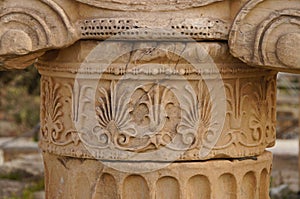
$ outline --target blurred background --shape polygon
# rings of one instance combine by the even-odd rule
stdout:
[[[35,68],[32,66],[24,70],[0,71],[0,199],[40,199],[44,198],[44,189],[43,166],[42,158],[39,152],[37,143],[38,139],[39,123],[39,105],[40,101],[39,97],[40,89],[40,76]]]
[[[39,83],[40,77],[36,69],[31,66],[25,70],[5,71],[0,71],[0,199],[44,199],[43,162],[37,146],[39,126]],[[299,188],[298,150],[299,146],[299,117],[300,109],[299,105],[300,93],[300,75],[295,75],[284,73],[279,73],[277,87],[277,141],[275,146],[269,150],[273,152],[274,156],[272,174],[270,181],[271,186],[270,193],[272,199],[300,199]]]

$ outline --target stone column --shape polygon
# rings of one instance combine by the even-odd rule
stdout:
[[[199,194],[205,198],[267,198],[269,177],[272,158],[270,152],[264,152],[265,147],[273,145],[275,137],[275,110],[276,72],[252,68],[229,55],[227,45],[222,43],[144,42],[120,42],[110,41],[105,44],[95,41],[80,41],[66,49],[47,53],[38,60],[37,67],[42,75],[41,136],[40,146],[44,154],[48,198],[104,198],[199,198]],[[118,49],[131,49],[111,63],[101,53],[119,54]],[[194,56],[199,61],[198,70],[192,66]],[[179,54],[164,49],[178,49]],[[201,53],[203,47],[209,54]],[[89,57],[84,54],[90,52]],[[218,74],[222,79],[218,80]]]
[[[285,49],[297,50],[298,46],[292,46],[299,33],[298,13],[300,6],[297,0],[280,3],[269,0],[265,1],[221,0],[194,0],[173,2],[162,0],[153,2],[124,0],[115,1],[103,0],[29,0],[23,1],[10,0],[0,3],[4,9],[0,11],[1,65],[6,68],[23,68],[34,62],[41,75],[41,121],[40,142],[45,164],[46,198],[123,198],[183,198],[209,198],[262,199],[269,198],[268,193],[272,154],[264,150],[275,144],[276,102],[276,70],[296,71],[300,61],[296,55],[287,53]]]

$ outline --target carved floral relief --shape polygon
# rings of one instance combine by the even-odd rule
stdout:
[[[192,160],[207,159],[217,157],[238,157],[258,155],[263,152],[265,148],[274,144],[275,136],[275,88],[276,72],[265,70],[258,73],[258,69],[249,67],[231,57],[226,57],[226,46],[208,44],[203,46],[204,50],[209,52],[218,67],[207,66],[208,56],[188,44],[181,43],[169,45],[165,43],[158,44],[149,42],[149,48],[143,49],[139,46],[138,50],[124,54],[108,66],[105,70],[93,63],[84,71],[77,69],[80,65],[61,64],[54,61],[42,60],[37,64],[43,76],[42,85],[45,91],[42,95],[42,135],[43,139],[40,144],[43,149],[68,156],[104,159],[113,159],[126,160],[134,154],[140,155],[139,160],[149,160],[149,154],[155,154],[156,158],[158,151],[164,151],[159,160],[167,160],[173,152],[179,153],[175,160]],[[193,68],[191,64],[182,58],[185,54],[198,60],[192,60],[200,64],[200,68]],[[224,87],[224,93],[219,100],[213,92],[220,91],[219,87]],[[133,46],[121,42],[115,44],[119,48],[123,45],[130,50]],[[225,110],[219,110],[215,103],[225,103]],[[221,123],[220,119],[224,119],[224,124],[219,131],[213,128]],[[217,73],[223,79],[219,81],[215,80]],[[207,149],[208,153],[201,156],[201,151]],[[98,57],[102,62],[106,64],[104,57]],[[222,111],[227,114],[221,118],[215,116],[222,115]],[[83,48],[88,45],[78,46],[73,48]],[[172,51],[169,49],[176,49],[178,54]]]
[[[41,84],[41,88],[45,92],[42,92],[41,97],[42,101],[41,106],[41,128],[40,132],[41,138],[44,142],[54,144],[60,146],[64,146],[69,144],[74,143],[74,145],[78,145],[79,141],[75,130],[66,129],[64,125],[64,116],[65,114],[62,109],[63,107],[63,101],[62,103],[63,96],[60,91],[61,87],[61,84],[54,82],[51,77],[42,77]]]
[[[43,77],[42,84],[45,91],[42,97],[42,116],[43,120],[41,134],[44,142],[59,146],[70,145],[77,145],[81,142],[99,149],[115,148],[121,151],[144,153],[162,148],[167,148],[171,150],[186,150],[185,154],[180,157],[182,159],[199,157],[197,153],[205,143],[211,132],[207,131],[211,122],[212,100],[209,95],[207,88],[203,80],[189,81],[192,86],[185,88],[183,99],[178,99],[174,91],[175,87],[169,87],[156,83],[150,83],[142,84],[128,93],[118,90],[118,80],[101,80],[96,92],[95,103],[92,103],[91,88],[79,81],[64,86],[69,93],[68,98],[62,102],[62,95],[59,91],[62,85],[54,82],[56,78]],[[214,156],[237,147],[241,150],[251,151],[251,148],[261,147],[272,145],[275,139],[275,76],[262,76],[253,81],[243,78],[231,80],[225,80],[225,84],[227,99],[227,113],[225,126],[218,142],[212,151],[211,156]],[[89,120],[97,121],[92,129],[85,134],[85,130],[76,128],[75,124],[70,131],[64,127],[65,121],[71,120],[75,123],[81,121],[80,126],[85,127],[91,124]],[[66,116],[62,110],[62,103],[72,109],[72,115]],[[96,119],[90,116],[86,110],[95,108]],[[175,139],[182,144],[182,148],[176,148],[177,145],[172,145]],[[250,106],[253,111],[248,111]],[[117,155],[115,158],[122,158]],[[197,95],[192,95],[193,91]],[[83,147],[81,143],[79,148]]]

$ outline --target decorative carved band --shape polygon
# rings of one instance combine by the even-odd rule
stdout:
[[[297,72],[300,65],[299,53],[300,49],[300,45],[299,41],[300,35],[300,4],[298,0],[284,1],[284,3],[276,3],[272,0],[251,0],[245,5],[237,16],[233,24],[229,40],[230,48],[233,55],[239,58],[243,61],[251,65],[255,65],[271,67],[275,69],[286,71]]]
[[[38,67],[43,76],[41,83],[42,87],[41,126],[41,140],[40,145],[42,149],[51,153],[67,156],[103,159],[112,159],[127,160],[128,153],[146,154],[153,151],[166,150],[164,155],[151,159],[169,161],[173,152],[180,151],[180,155],[175,159],[182,160],[194,160],[214,158],[243,157],[258,155],[262,153],[266,147],[273,145],[275,140],[275,121],[276,73],[268,70],[258,72],[255,68],[248,67],[241,63],[232,61],[220,63],[215,63],[219,70],[239,71],[239,73],[220,73],[222,77],[222,84],[214,79],[216,73],[206,74],[194,74],[184,73],[169,74],[167,70],[155,66],[156,62],[165,62],[165,68],[179,67],[184,71],[189,71],[191,64],[183,60],[178,64],[179,57],[168,55],[174,59],[166,57],[166,52],[159,51],[159,44],[156,49],[152,49],[153,54],[146,57],[141,57],[141,49],[132,51],[114,61],[101,77],[88,69],[84,70],[72,71],[62,71],[63,67],[59,67],[61,56],[48,54]],[[199,152],[207,146],[211,137],[216,135],[210,129],[211,123],[221,123],[213,114],[221,114],[222,110],[216,110],[214,104],[219,100],[223,100],[227,107],[224,126],[217,142],[208,155],[202,157]],[[108,71],[119,71],[124,66],[131,70],[135,68],[143,70],[143,63],[150,60],[157,60],[151,62],[152,72],[146,75],[139,73],[116,73]],[[217,89],[223,85],[225,94],[224,99],[215,99],[211,94],[212,89]],[[71,52],[77,47],[85,52],[89,48],[94,47],[85,42],[83,46],[77,44],[66,51]],[[182,57],[187,51],[190,56],[194,57],[190,46],[182,49]],[[214,63],[209,63],[205,61],[207,69],[213,69]],[[73,62],[63,62],[71,67],[75,58],[66,57]],[[181,148],[174,145],[173,140],[181,144]],[[101,69],[101,62],[92,65]],[[120,42],[126,47],[130,43]],[[79,78],[75,78],[81,73],[85,75]],[[89,111],[95,109],[95,116]],[[61,68],[56,72],[52,68]],[[143,156],[141,160],[150,160]],[[92,85],[97,85],[96,92]],[[90,151],[89,147],[96,149]],[[213,49],[214,44],[209,45]],[[136,60],[135,56],[141,58]],[[112,152],[112,148],[117,150]],[[141,65],[140,69],[137,65]]]
[[[109,18],[110,19],[104,18],[100,19],[84,20],[80,22],[81,34],[82,39],[107,39],[113,36],[115,40],[133,40],[185,40],[185,38],[192,38],[196,40],[227,40],[229,31],[230,24],[220,19],[213,18],[209,18],[201,17],[203,18],[185,19],[174,19],[173,17],[167,25],[158,25],[150,21],[143,19]]]
[[[139,174],[133,172],[121,172],[110,168],[95,160],[80,159],[57,156],[44,153],[45,167],[45,182],[47,189],[47,198],[62,198],[66,199],[83,198],[95,198],[110,199],[114,198],[129,199],[154,199],[161,198],[184,199],[188,198],[191,199],[207,198],[214,199],[243,199],[247,198],[256,199],[265,199],[269,198],[269,188],[272,157],[271,152],[265,152],[254,160],[250,159],[229,161],[227,160],[214,160],[202,162],[195,162],[173,163],[167,167],[151,172]],[[142,165],[139,167],[148,167],[150,163],[143,162],[134,164]]]

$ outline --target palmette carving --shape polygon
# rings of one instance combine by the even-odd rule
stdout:
[[[252,111],[253,113],[250,118],[249,125],[252,132],[252,140],[257,142],[254,144],[247,144],[244,142],[240,142],[243,144],[250,147],[255,147],[262,143],[269,144],[273,144],[272,142],[275,138],[274,132],[276,131],[276,104],[275,106],[276,98],[276,81],[272,78],[267,78],[264,85],[260,87],[256,86],[257,90],[254,94],[257,99],[259,103],[257,104],[252,104]]]
[[[121,150],[135,151],[142,152],[152,147],[157,148],[161,145],[166,145],[165,137],[170,137],[171,132],[161,132],[168,116],[165,112],[165,107],[175,103],[164,99],[169,91],[171,90],[167,88],[161,88],[159,84],[154,85],[142,86],[136,89],[134,93],[140,90],[142,94],[137,101],[131,102],[132,107],[129,106],[129,102],[125,95],[118,95],[116,89],[116,83],[112,80],[109,94],[104,88],[99,88],[99,93],[103,95],[104,99],[98,96],[99,105],[96,109],[98,118],[99,126],[105,131],[97,136],[105,139],[107,144],[112,142],[113,146]],[[146,122],[140,121],[138,125],[131,116],[134,111],[138,111],[139,106],[145,106],[145,114],[140,120],[148,119],[147,125],[140,124]],[[160,92],[162,92],[162,96],[160,96]]]
[[[229,115],[231,128],[233,129],[237,129],[241,128],[242,123],[242,119],[246,111],[244,107],[245,100],[249,97],[245,89],[248,85],[250,88],[252,83],[248,82],[244,84],[240,83],[241,79],[237,77],[234,84],[225,84],[225,87],[227,91],[228,97],[227,102],[229,106],[227,113]]]
[[[62,95],[59,90],[61,86],[60,84],[53,82],[52,78],[46,77],[42,77],[42,83],[41,88],[44,91],[41,96],[42,103],[41,106],[41,128],[40,132],[41,138],[44,142],[54,144],[60,146],[64,146],[69,144],[74,143],[75,146],[78,145],[79,141],[76,130],[65,129],[62,119],[64,115],[62,108],[63,104],[61,100],[62,100]]]
[[[237,78],[233,81],[224,84],[226,91],[227,97],[226,102],[227,100],[227,115],[228,121],[230,128],[222,135],[224,136],[219,139],[223,140],[221,144],[219,142],[214,148],[214,150],[219,150],[228,148],[233,145],[240,146],[240,136],[243,136],[244,132],[247,132],[247,130],[243,124],[243,122],[247,113],[245,105],[247,104],[247,100],[249,100],[249,90],[247,93],[247,87],[253,88],[253,83],[245,80],[241,78]]]
[[[274,132],[276,131],[275,118],[274,120],[275,114],[275,90],[276,86],[275,81],[276,80],[267,78],[264,82],[265,82],[262,86],[257,83],[253,84],[254,91],[253,93],[255,98],[258,103],[251,103],[251,113],[249,119],[249,127],[251,130],[250,136],[246,131],[241,131],[238,139],[240,144],[249,147],[256,147],[263,144],[270,145],[274,144],[275,136]]]
[[[170,154],[179,152],[178,160],[201,160],[219,157],[238,157],[259,155],[265,148],[274,144],[275,136],[275,88],[276,72],[265,70],[258,73],[258,69],[249,67],[231,57],[225,57],[230,64],[224,64],[224,60],[218,57],[224,50],[221,46],[209,43],[206,50],[211,53],[215,60],[218,68],[213,69],[209,67],[194,69],[185,60],[157,48],[135,51],[117,60],[105,70],[94,64],[90,65],[87,71],[77,69],[78,65],[67,64],[68,68],[65,68],[65,60],[61,65],[54,59],[48,60],[41,60],[38,67],[42,75],[53,80],[53,84],[63,85],[58,91],[63,98],[59,98],[64,113],[68,112],[72,114],[63,114],[59,119],[66,129],[70,129],[74,132],[65,136],[66,131],[59,131],[61,140],[57,140],[39,143],[43,150],[68,156],[115,160],[127,160],[133,154],[141,155],[138,160],[151,160],[144,154],[151,154],[164,149],[164,154],[158,157],[154,155],[157,159],[167,161]],[[221,132],[213,131],[211,127],[219,123],[214,115],[221,113],[213,106],[219,99],[214,98],[210,95],[212,91],[223,85],[214,78],[217,73],[221,74],[226,94],[224,101],[227,107],[224,127]],[[201,156],[199,151],[210,146],[212,138],[216,137],[219,132],[220,136],[217,143],[207,155]],[[182,54],[194,52],[190,46],[181,45],[175,46]],[[161,59],[169,65],[144,65],[150,61],[158,63]],[[205,62],[206,58],[197,52],[197,57]],[[168,48],[166,46],[161,49],[173,49],[173,45]],[[75,140],[79,140],[76,146]],[[56,141],[62,142],[56,145]],[[214,47],[218,47],[216,52]],[[62,59],[59,55],[57,59]],[[188,47],[189,51],[185,52]]]
[[[275,139],[275,71],[251,68],[228,55],[227,40],[233,17],[242,5],[248,2],[234,22],[230,39],[232,53],[249,64],[294,71],[299,65],[299,4],[298,0],[290,0],[280,5],[271,0],[153,0],[69,0],[0,0],[0,66],[8,68],[22,68],[40,59],[37,65],[42,76],[41,131],[40,147],[44,150],[46,181],[46,198],[57,198],[190,198],[268,198],[268,182],[272,158],[270,153],[264,152],[265,148],[272,145]],[[91,59],[89,52],[104,39],[112,39],[101,47],[100,53],[91,53],[96,59]],[[194,162],[189,160],[205,160],[219,157],[221,160]],[[230,161],[224,160],[229,158],[242,158]],[[219,42],[202,42],[214,40]],[[81,65],[88,62],[87,67]],[[198,45],[205,49],[194,47]]]
[[[214,148],[216,150],[220,150],[232,147],[232,145],[239,146],[243,146],[249,148],[255,148],[264,145],[269,146],[273,146],[275,140],[276,124],[276,112],[275,108],[276,96],[276,78],[271,76],[272,77],[261,77],[261,82],[251,82],[238,78],[234,82],[234,84],[226,84],[228,99],[227,97],[228,112],[227,110],[228,121],[230,125],[230,129],[223,134],[223,141],[218,143]],[[249,103],[252,111],[249,111],[248,105]],[[248,121],[248,125],[243,124],[244,121]]]
[[[212,133],[214,132],[209,132],[209,127],[211,124],[212,106],[210,96],[205,86],[205,82],[199,80],[197,84],[197,96],[193,95],[194,91],[189,90],[189,88],[186,88],[190,95],[185,96],[187,104],[181,104],[182,112],[186,113],[182,116],[182,122],[178,125],[177,130],[178,133],[182,134],[184,143],[191,145],[189,147],[190,149],[197,148],[201,146],[206,144],[208,134]]]
[[[65,132],[62,124],[70,120],[74,122],[83,121],[82,126],[86,126],[84,122],[93,119],[83,110],[92,105],[90,98],[89,87],[75,82],[74,87],[68,86],[71,98],[65,102],[60,96],[57,84],[49,83],[44,77],[43,85],[53,86],[51,93],[57,99],[48,99],[44,97],[44,105],[50,106],[47,110],[42,128],[43,141],[57,146],[75,146],[79,144],[75,150],[81,150],[85,157],[91,157],[80,142],[102,149],[112,148],[139,153],[144,153],[166,147],[173,151],[179,149],[170,145],[171,140],[177,135],[185,146],[186,153],[180,159],[199,158],[197,152],[205,143],[206,136],[211,134],[208,130],[211,120],[211,104],[214,100],[209,97],[207,89],[201,79],[194,82],[197,93],[196,98],[187,94],[194,91],[186,90],[185,101],[178,101],[170,88],[154,84],[139,87],[131,93],[135,97],[126,99],[118,94],[116,84],[113,80],[104,88],[98,87],[96,113],[98,122],[86,136],[81,129]],[[225,84],[228,89],[227,107],[234,107],[232,103],[239,104],[239,108],[228,108],[227,115],[227,121],[230,129],[224,128],[220,138],[221,142],[217,143],[208,157],[213,157],[228,150],[235,146],[250,151],[249,155],[255,154],[251,149],[272,145],[275,139],[275,102],[274,98],[275,78],[271,77],[266,79],[264,85],[239,79]],[[69,119],[60,110],[62,102],[66,106],[72,107],[72,115]],[[166,112],[161,106],[168,106],[172,110],[173,115]],[[245,104],[251,103],[253,111],[245,113],[247,108]],[[122,156],[115,153],[114,159],[122,159]],[[52,133],[53,137],[48,138],[49,134],[49,129],[53,129]],[[55,104],[50,105],[49,100],[54,100]],[[160,93],[159,98],[155,98],[155,94]],[[244,123],[246,118],[250,119],[248,123]],[[255,97],[248,97],[253,92]],[[98,154],[100,158],[105,156]],[[238,93],[241,95],[230,95]],[[75,91],[74,88],[80,89]],[[172,99],[170,102],[170,94]],[[234,96],[242,96],[237,98]]]
[[[142,153],[151,150],[155,150],[164,147],[175,150],[180,150],[180,148],[176,148],[177,144],[170,143],[177,133],[176,127],[180,121],[180,110],[178,101],[172,91],[173,88],[164,86],[158,83],[142,84],[131,91],[122,91],[117,85],[116,81],[110,81],[109,90],[99,86],[97,93],[97,104],[96,106],[97,124],[91,127],[92,131],[87,128],[88,123],[84,122],[93,119],[92,116],[80,114],[81,116],[82,123],[79,128],[85,131],[81,136],[82,141],[90,147],[101,149],[107,148]],[[182,145],[191,145],[184,138],[184,133],[182,133]],[[90,100],[89,105],[93,104]],[[129,82],[122,82],[125,84]],[[83,113],[89,111],[85,110]]]

